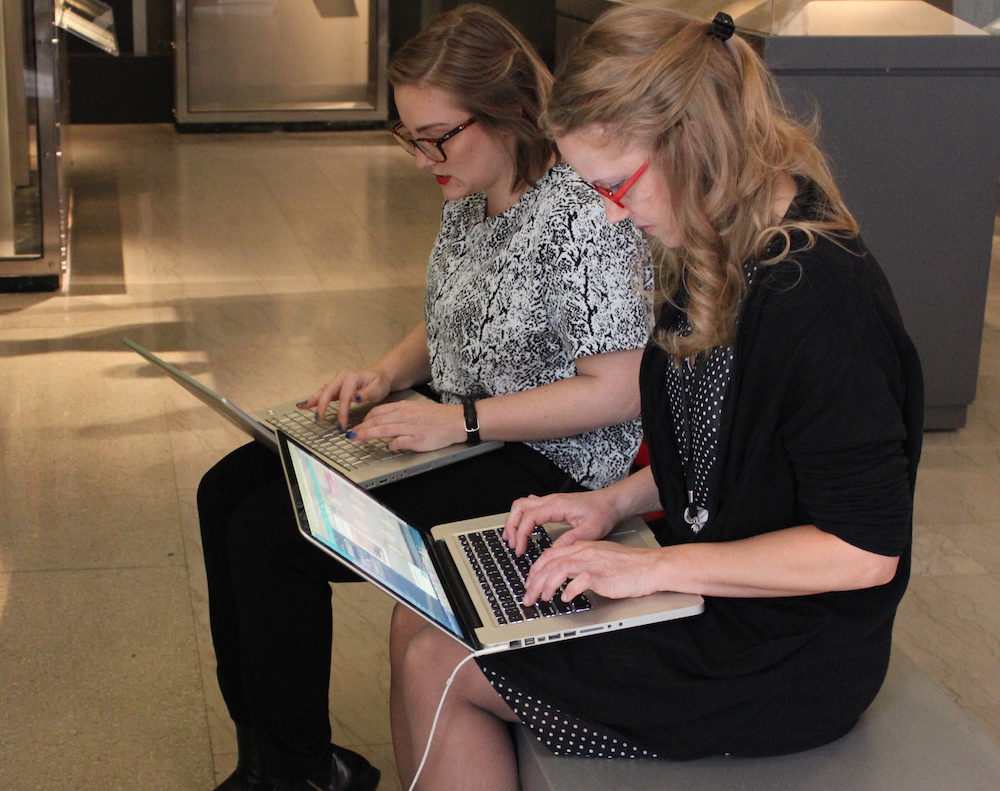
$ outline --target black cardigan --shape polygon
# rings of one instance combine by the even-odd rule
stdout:
[[[665,757],[692,758],[714,754],[773,755],[819,746],[847,733],[881,687],[888,661],[893,617],[909,577],[913,486],[920,449],[923,407],[921,367],[880,267],[857,240],[846,248],[821,238],[812,249],[800,251],[778,265],[763,267],[745,302],[736,343],[732,378],[724,405],[718,459],[710,479],[710,522],[696,535],[680,516],[685,502],[684,481],[664,380],[668,356],[652,343],[644,356],[641,378],[644,427],[654,474],[666,515],[654,528],[663,545],[697,541],[729,541],[801,524],[813,524],[865,550],[901,558],[895,578],[887,585],[859,591],[769,599],[709,598],[701,616],[498,655],[490,662],[525,690],[576,716],[598,722]],[[658,326],[669,327],[676,315],[667,308]]]

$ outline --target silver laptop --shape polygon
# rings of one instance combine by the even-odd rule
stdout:
[[[351,480],[365,488],[375,487],[498,448],[504,443],[497,441],[482,442],[476,445],[456,444],[434,451],[422,452],[389,450],[389,439],[377,439],[368,441],[348,440],[337,426],[337,405],[332,403],[325,419],[316,420],[312,411],[297,408],[301,398],[248,414],[227,399],[130,339],[123,338],[126,345],[163,370],[175,381],[239,429],[274,451],[278,452],[275,430],[280,428],[317,453]],[[373,404],[353,406],[345,430],[359,424]],[[430,399],[411,389],[390,394],[386,401]]]
[[[607,599],[589,591],[567,604],[558,599],[529,608],[521,606],[522,580],[531,561],[525,557],[516,558],[499,537],[507,514],[502,514],[436,526],[429,534],[410,525],[303,446],[279,430],[278,435],[280,453],[301,532],[310,541],[473,650],[501,651],[699,614],[704,608],[702,596],[669,592],[622,600]],[[606,540],[639,547],[659,547],[653,535],[640,518],[619,525]],[[549,524],[535,531],[528,555],[539,552],[569,526]]]

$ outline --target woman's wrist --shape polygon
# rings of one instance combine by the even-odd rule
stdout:
[[[648,467],[607,488],[614,506],[620,519],[660,510],[659,497],[651,472]]]
[[[461,404],[453,404],[443,405],[450,413],[448,420],[449,430],[449,434],[452,444],[459,444],[468,442],[468,433],[466,429],[465,407]]]
[[[479,444],[481,440],[479,419],[476,408],[476,400],[471,397],[463,397],[462,401],[464,422],[464,427],[466,434],[466,442],[471,445]]]

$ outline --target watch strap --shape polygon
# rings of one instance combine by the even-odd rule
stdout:
[[[479,444],[481,440],[479,423],[475,405],[475,399],[468,397],[463,397],[462,402],[464,411],[465,427],[467,438],[467,443],[471,445]]]

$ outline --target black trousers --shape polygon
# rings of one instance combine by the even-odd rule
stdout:
[[[332,612],[329,582],[359,581],[353,573],[302,538],[298,531],[278,456],[257,443],[250,443],[229,454],[204,475],[198,490],[198,505],[208,586],[211,629],[218,665],[218,681],[231,716],[238,725],[252,727],[262,744],[268,769],[275,778],[293,782],[307,777],[324,759],[331,739],[328,705],[332,635]],[[566,473],[522,443],[509,443],[497,450],[372,490],[379,499],[413,525],[427,529],[441,523],[506,511],[513,500],[521,496],[582,489]]]

